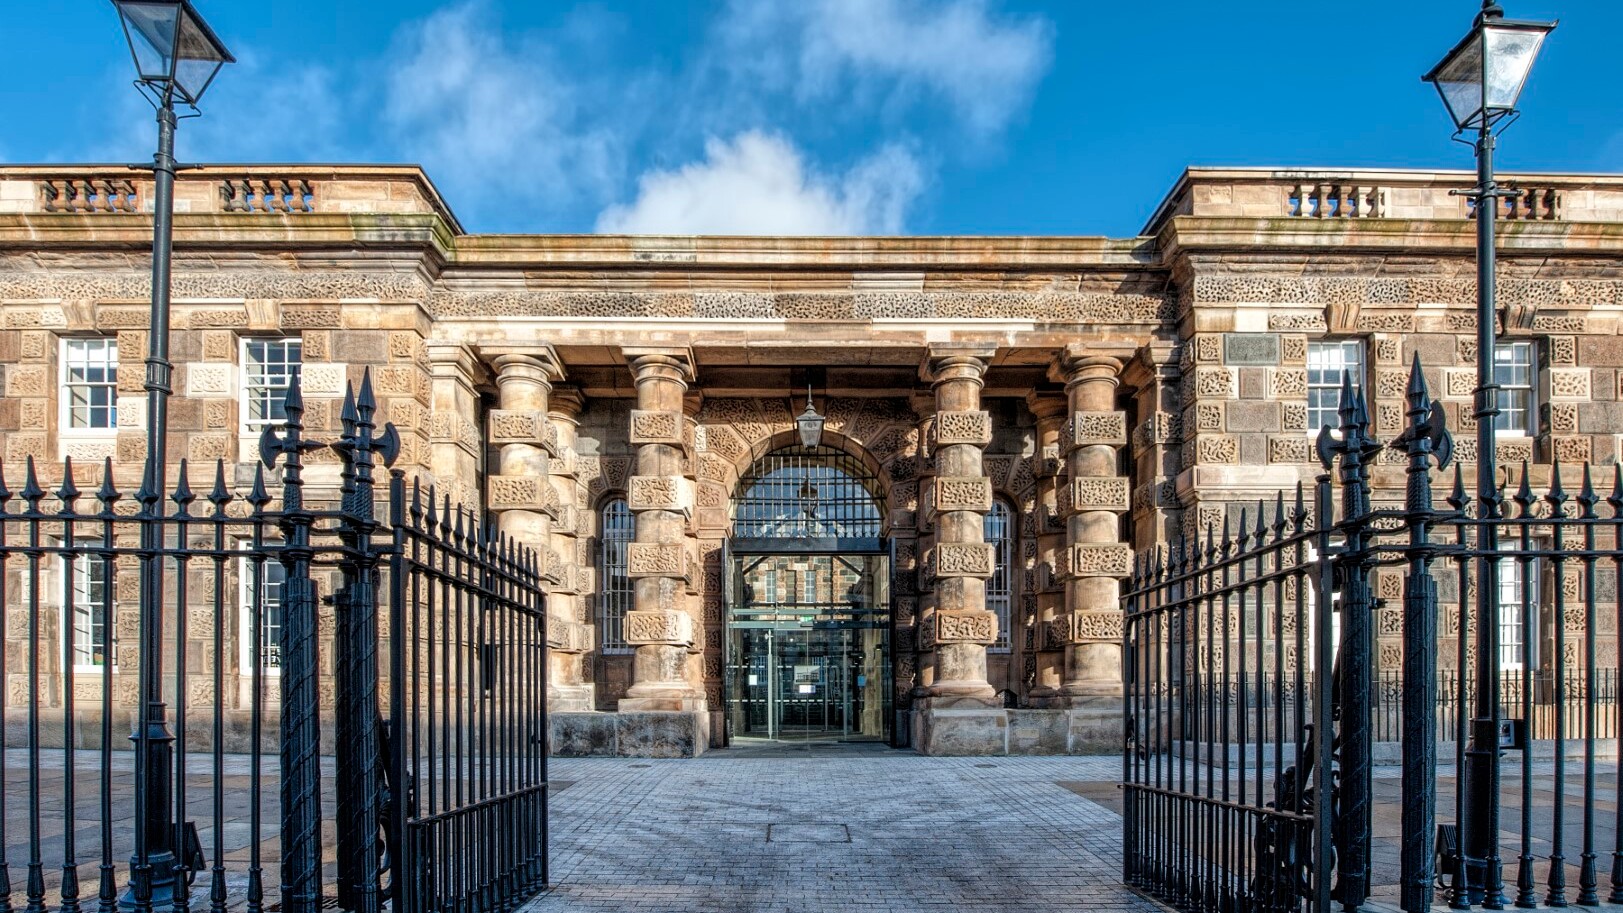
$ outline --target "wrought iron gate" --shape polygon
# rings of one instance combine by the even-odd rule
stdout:
[[[1546,493],[1535,496],[1527,464],[1513,494],[1472,501],[1457,464],[1442,507],[1434,499],[1431,477],[1452,463],[1453,443],[1416,360],[1407,390],[1407,426],[1388,446],[1372,439],[1364,397],[1344,382],[1338,430],[1321,430],[1317,450],[1325,471],[1311,488],[1236,512],[1223,526],[1141,559],[1125,599],[1124,875],[1128,883],[1192,912],[1357,910],[1380,885],[1409,913],[1446,901],[1455,909],[1587,905],[1601,901],[1600,793],[1623,806],[1623,773],[1608,785],[1597,768],[1600,736],[1623,731],[1619,702],[1601,691],[1623,678],[1623,668],[1600,666],[1596,635],[1623,629],[1623,469],[1612,467],[1612,494],[1598,496],[1587,465],[1576,497],[1564,490],[1560,464],[1553,465]],[[1401,799],[1382,810],[1400,821],[1396,872],[1381,872],[1373,848],[1375,716],[1389,691],[1400,701]],[[1402,506],[1372,506],[1370,469],[1385,450],[1407,467]],[[1401,669],[1376,671],[1376,618],[1388,634],[1402,634]],[[1609,901],[1623,901],[1623,833],[1613,816]],[[1477,625],[1488,599],[1520,612],[1500,625]],[[1509,823],[1513,805],[1520,839],[1501,850],[1501,816]],[[1582,794],[1569,797],[1569,768],[1577,767]],[[1506,896],[1505,860],[1514,865],[1514,898]],[[1553,644],[1542,658],[1537,647],[1541,630]],[[1439,777],[1454,779],[1452,796],[1438,788]],[[1454,752],[1440,756],[1439,742],[1452,738]],[[1581,802],[1577,826],[1565,815]],[[1438,723],[1446,707],[1453,732]]]
[[[472,512],[389,473],[386,520],[375,519],[376,472],[394,462],[400,444],[393,427],[375,425],[376,403],[369,376],[342,402],[342,436],[329,444],[306,439],[298,381],[287,390],[286,422],[264,431],[260,465],[240,489],[218,461],[202,508],[184,460],[168,497],[143,487],[127,500],[110,459],[89,495],[70,459],[48,480],[31,459],[16,493],[0,482],[0,602],[5,640],[0,665],[8,747],[0,772],[0,911],[186,911],[206,903],[212,912],[315,913],[319,910],[500,911],[515,908],[547,882],[546,626],[538,560]],[[340,483],[336,502],[306,504],[305,455],[322,449],[337,455]],[[80,870],[95,864],[94,898],[81,896]],[[92,832],[96,849],[82,855],[77,839]],[[161,600],[138,599],[155,578]],[[12,865],[26,869],[15,899]]]

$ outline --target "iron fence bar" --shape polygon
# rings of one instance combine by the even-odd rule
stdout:
[[[1566,906],[1565,838],[1566,728],[1566,676],[1563,671],[1555,676],[1555,709],[1554,794],[1552,800],[1552,829],[1547,882],[1546,904],[1552,906]],[[1565,592],[1560,584],[1565,578],[1565,559],[1559,553],[1562,547],[1567,496],[1561,484],[1559,463],[1552,468],[1552,483],[1545,500],[1549,503],[1553,543],[1557,553],[1552,560],[1554,577],[1558,585],[1554,588],[1555,648],[1558,661],[1565,660]],[[1491,660],[1497,665],[1497,651],[1478,657],[1479,679],[1483,674],[1483,666]],[[1494,545],[1491,538],[1487,547]]]
[[[265,693],[265,633],[264,614],[267,508],[271,500],[264,483],[265,466],[261,463],[254,467],[254,480],[247,499],[250,506],[251,549],[250,554],[251,589],[248,597],[251,695],[250,699],[249,792],[250,797],[249,822],[252,839],[249,851],[247,898],[247,913],[263,913],[263,864],[261,847],[263,828],[263,753],[262,736]]]
[[[0,630],[9,634],[12,609],[9,590],[9,572],[8,565],[11,552],[8,544],[11,492],[0,472],[0,624],[5,625]],[[7,848],[10,842],[11,818],[8,806],[9,790],[7,766],[0,757],[0,913],[12,913],[10,864]],[[10,704],[10,688],[0,688],[0,719],[9,718]],[[9,682],[8,655],[11,651],[0,648],[0,682]]]
[[[115,505],[121,496],[113,484],[112,459],[104,459],[102,484],[96,494],[100,507],[103,587],[101,610],[103,619],[101,646],[104,657],[100,693],[101,714],[99,763],[100,837],[100,861],[98,895],[98,913],[117,913],[118,901],[113,850],[113,790],[112,763],[113,671],[116,666],[114,600],[116,585],[115,534]],[[0,492],[0,530],[4,528],[4,495]],[[4,584],[0,582],[0,605],[6,604]],[[4,559],[0,557],[0,581],[5,578]],[[0,893],[9,893],[9,883],[0,883]],[[4,547],[4,533],[0,531],[0,553]],[[0,774],[0,792],[4,792],[4,778]],[[4,803],[0,801],[0,817],[4,817]],[[0,681],[5,680],[4,671],[0,666]]]
[[[1313,789],[1312,809],[1314,825],[1312,880],[1313,910],[1317,913],[1329,912],[1332,898],[1331,873],[1334,866],[1332,810],[1334,782],[1331,774],[1333,718],[1332,713],[1334,660],[1329,632],[1332,628],[1332,598],[1335,588],[1331,533],[1334,510],[1329,466],[1317,477],[1314,513],[1316,523],[1318,559],[1314,599],[1315,645],[1312,745],[1315,754],[1312,771]]]
[[[188,460],[180,460],[175,488],[170,496],[175,505],[173,516],[176,538],[173,555],[176,571],[176,582],[173,590],[175,621],[175,694],[174,761],[172,794],[174,809],[171,822],[173,854],[174,913],[187,913],[190,908],[190,864],[187,831],[188,826],[187,757],[189,695],[187,651],[189,644],[188,619],[190,506],[195,496],[189,486]],[[160,556],[154,574],[162,574],[162,560]],[[160,538],[160,549],[169,550]]]
[[[45,493],[39,486],[33,460],[29,458],[26,468],[25,482],[20,494],[25,504],[23,515],[27,524],[27,544],[24,553],[27,564],[28,593],[27,666],[30,683],[26,722],[26,741],[29,772],[29,851],[27,866],[26,913],[45,913],[45,897],[41,837],[40,697],[38,685],[40,673],[39,641],[41,634],[40,602],[41,594],[40,561],[44,554],[41,537],[42,515],[38,506]]]
[[[1533,753],[1530,749],[1522,751],[1520,828],[1521,832],[1521,851],[1518,860],[1516,907],[1521,908],[1535,908],[1538,904],[1533,843],[1532,796]],[[1533,606],[1532,558],[1525,554],[1531,551],[1534,500],[1529,483],[1528,465],[1524,461],[1518,493],[1512,498],[1518,506],[1519,547],[1523,554],[1519,559],[1522,578],[1522,606]],[[1533,652],[1536,623],[1533,612],[1523,610],[1522,685],[1522,711],[1525,724],[1531,728],[1534,721],[1534,661]]]
[[[72,728],[75,715],[74,647],[75,589],[73,585],[77,557],[75,520],[76,503],[80,493],[75,484],[72,460],[64,459],[62,481],[56,494],[61,506],[58,512],[62,525],[64,596],[63,601],[61,651],[63,683],[62,697],[63,717],[63,842],[59,896],[61,913],[77,913],[80,909],[75,819],[76,815],[75,787],[76,747]]]
[[[1599,905],[1595,842],[1595,788],[1596,686],[1595,561],[1588,557],[1581,559],[1583,577],[1581,597],[1587,604],[1584,612],[1585,652],[1583,796],[1582,843],[1577,904],[1584,906]],[[1585,464],[1583,470],[1583,482],[1577,499],[1581,518],[1587,521],[1598,519],[1594,508],[1599,500],[1594,490],[1589,466]],[[1593,552],[1595,547],[1595,524],[1586,522],[1583,527],[1585,552]],[[1565,617],[1557,618],[1557,624],[1565,626]]]
[[[1452,851],[1449,907],[1458,910],[1468,910],[1472,902],[1463,838],[1465,832],[1467,812],[1465,798],[1465,755],[1467,743],[1470,695],[1467,689],[1469,672],[1467,646],[1471,629],[1472,617],[1469,604],[1468,524],[1458,523],[1455,527],[1458,554],[1454,559],[1457,593],[1456,679],[1454,692],[1456,697],[1454,837]],[[1464,486],[1460,465],[1456,462],[1453,488],[1447,500],[1453,511],[1462,514],[1472,504]]]
[[[1614,467],[1614,486],[1607,500],[1613,512],[1613,520],[1610,529],[1613,548],[1614,638],[1623,638],[1623,464]],[[1623,827],[1614,822],[1614,844],[1611,872],[1611,887],[1608,897],[1608,903],[1623,904]],[[1617,652],[1617,664],[1612,681],[1612,695],[1614,706],[1614,722],[1613,737],[1623,745],[1623,646]],[[1614,794],[1614,809],[1623,809],[1623,751],[1619,751]]]
[[[225,804],[225,767],[224,686],[225,649],[224,630],[226,616],[224,594],[229,560],[226,556],[227,507],[233,499],[226,485],[223,461],[217,461],[215,483],[208,497],[213,509],[210,519],[214,531],[213,580],[213,627],[212,648],[213,682],[212,768],[213,858],[210,886],[210,913],[225,913],[227,902],[224,858]]]

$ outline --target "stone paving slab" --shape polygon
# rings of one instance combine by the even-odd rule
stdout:
[[[1060,785],[1062,781],[1113,782],[1120,774],[1118,758],[930,758],[880,747],[853,746],[839,750],[749,749],[708,754],[696,760],[634,762],[617,759],[553,760],[552,777],[570,783],[552,799],[553,888],[524,908],[524,913],[601,910],[742,913],[863,910],[1016,911],[1101,911],[1107,913],[1147,913],[1164,909],[1120,885],[1120,816]]]

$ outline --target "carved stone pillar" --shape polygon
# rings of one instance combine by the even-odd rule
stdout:
[[[422,409],[413,398],[386,398],[387,420],[400,424],[407,419],[413,427],[429,426],[430,435],[429,468],[438,494],[450,496],[452,502],[472,506],[479,501],[477,482],[484,459],[483,433],[474,419],[481,411],[480,387],[490,382],[489,372],[470,348],[460,344],[432,344],[427,347],[430,366],[431,412],[429,416],[415,416]]]
[[[986,647],[996,640],[997,616],[986,608],[985,587],[993,572],[993,546],[984,542],[984,519],[992,504],[992,485],[984,470],[983,451],[991,439],[990,414],[981,409],[981,389],[991,350],[932,349],[925,371],[935,394],[934,448],[935,476],[931,481],[929,506],[934,516],[935,541],[927,565],[934,606],[919,634],[934,670],[914,746],[926,754],[1001,754],[1007,750],[1007,716],[987,679]]]
[[[536,549],[548,593],[549,709],[560,712],[591,710],[590,689],[584,681],[583,658],[593,644],[593,630],[576,619],[569,574],[554,541],[554,524],[560,518],[561,499],[550,477],[558,450],[556,433],[547,420],[554,383],[563,376],[561,364],[549,348],[526,354],[503,354],[494,359],[499,406],[489,414],[489,441],[500,448],[496,472],[489,476],[487,508],[496,515],[498,528],[516,542]]]
[[[1070,706],[1096,708],[1101,698],[1112,712],[1118,712],[1122,686],[1120,644],[1122,633],[1120,581],[1131,573],[1131,549],[1121,538],[1121,516],[1129,510],[1128,480],[1122,471],[1120,450],[1127,444],[1126,415],[1114,408],[1123,361],[1075,344],[1067,349],[1060,366],[1066,384],[1070,413],[1062,438],[1068,475],[1060,499],[1067,526],[1066,583],[1066,613],[1051,623],[1050,642],[1063,647],[1065,657],[1060,693]],[[1073,751],[1077,734],[1073,723]]]
[[[549,608],[551,616],[571,623],[570,631],[580,639],[570,643],[568,651],[553,651],[568,668],[563,678],[571,683],[569,693],[553,693],[552,708],[559,711],[592,711],[595,707],[594,685],[590,675],[590,653],[596,643],[595,629],[581,594],[581,574],[583,569],[579,551],[578,482],[576,476],[576,447],[579,419],[585,399],[577,388],[555,385],[550,396],[547,416],[549,441],[555,455],[550,461],[549,480],[557,496],[557,513],[552,525],[552,550],[562,558],[558,584],[549,593]]]
[[[1056,706],[1063,678],[1063,648],[1051,642],[1049,635],[1053,621],[1065,613],[1065,582],[1062,570],[1066,551],[1066,519],[1060,512],[1059,496],[1064,476],[1060,440],[1069,410],[1067,397],[1034,391],[1027,396],[1027,406],[1036,418],[1035,456],[1037,557],[1036,596],[1037,614],[1031,648],[1035,655],[1036,675],[1027,698],[1031,706],[1041,708]]]
[[[628,506],[634,517],[634,538],[628,549],[628,572],[633,581],[633,608],[625,617],[625,639],[635,647],[633,683],[619,706],[622,713],[648,711],[694,714],[691,753],[701,752],[707,739],[704,692],[689,679],[690,651],[696,644],[696,624],[689,607],[691,565],[687,531],[695,500],[692,482],[686,475],[687,436],[683,400],[693,375],[692,355],[685,349],[626,349],[625,353],[633,371],[637,391],[636,406],[630,414],[629,441],[635,449],[633,474],[628,483]],[[621,754],[628,753],[622,736]]]

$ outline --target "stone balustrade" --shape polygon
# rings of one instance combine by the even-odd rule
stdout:
[[[460,234],[461,226],[422,171],[412,166],[238,166],[185,168],[176,175],[175,206],[176,214],[218,213],[268,215],[438,213]],[[137,214],[151,212],[154,182],[149,170],[117,166],[0,167],[0,214]]]
[[[308,213],[317,211],[316,189],[319,185],[300,178],[277,179],[242,179],[221,181],[219,186],[224,211],[247,213]]]
[[[1419,220],[1458,220],[1474,218],[1474,202],[1458,192],[1475,185],[1475,171],[1366,170],[1340,171],[1194,168],[1187,170],[1144,229],[1146,235],[1158,234],[1171,217],[1328,220],[1396,219]],[[1501,185],[1516,192],[1501,201],[1500,218],[1521,221],[1623,222],[1623,175],[1552,175],[1505,173],[1498,176]]]

